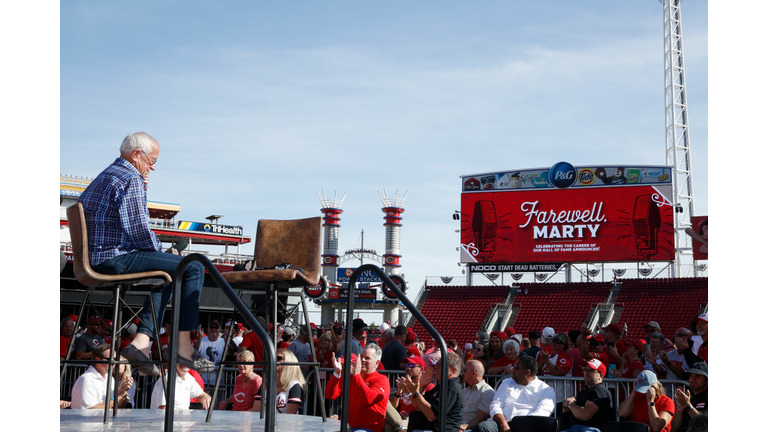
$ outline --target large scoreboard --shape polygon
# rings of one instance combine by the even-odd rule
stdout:
[[[665,166],[601,166],[575,167],[566,162],[560,162],[552,167],[462,176],[461,215],[461,261],[465,263],[491,263],[498,264],[531,263],[660,261],[674,261],[674,207],[672,201],[671,167]]]

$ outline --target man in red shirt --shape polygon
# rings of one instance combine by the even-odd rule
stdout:
[[[375,344],[370,344],[364,348],[359,358],[352,353],[352,363],[350,367],[351,378],[349,392],[349,396],[344,398],[349,404],[347,421],[350,427],[367,429],[377,432],[383,432],[385,425],[385,419],[390,389],[389,381],[387,377],[377,372],[377,367],[381,357],[381,348]],[[325,398],[331,400],[341,397],[343,382],[342,378],[343,364],[341,359],[337,359],[334,353],[332,359],[334,366],[334,372],[329,380],[325,390]]]

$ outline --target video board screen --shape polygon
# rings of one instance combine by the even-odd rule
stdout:
[[[554,188],[464,191],[461,196],[461,262],[468,263],[574,262],[670,261],[674,260],[674,219],[671,184],[642,185],[625,185],[558,189]]]

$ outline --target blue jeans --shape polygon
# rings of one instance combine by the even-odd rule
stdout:
[[[169,274],[175,282],[177,266],[184,257],[168,253],[156,251],[140,251],[121,255],[94,266],[94,270],[100,273],[112,275],[160,270]],[[195,261],[186,267],[182,277],[181,304],[179,331],[190,331],[197,330],[199,323],[199,304],[205,271],[201,263]],[[174,284],[173,282],[152,290],[152,297],[155,308],[154,312],[158,323],[162,324],[165,310],[171,299]],[[147,334],[152,340],[154,331],[149,298],[144,301],[144,307],[139,315],[140,321],[137,327],[137,333]]]

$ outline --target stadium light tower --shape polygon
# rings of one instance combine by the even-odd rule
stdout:
[[[689,134],[686,87],[683,50],[682,20],[681,15],[680,0],[660,0],[664,10],[664,69],[666,164],[672,166],[675,240],[675,261],[673,278],[682,276],[682,257],[692,260],[692,242],[684,230],[692,226],[691,218],[694,214],[694,202],[690,143]],[[696,271],[695,266],[691,265],[691,270]]]

